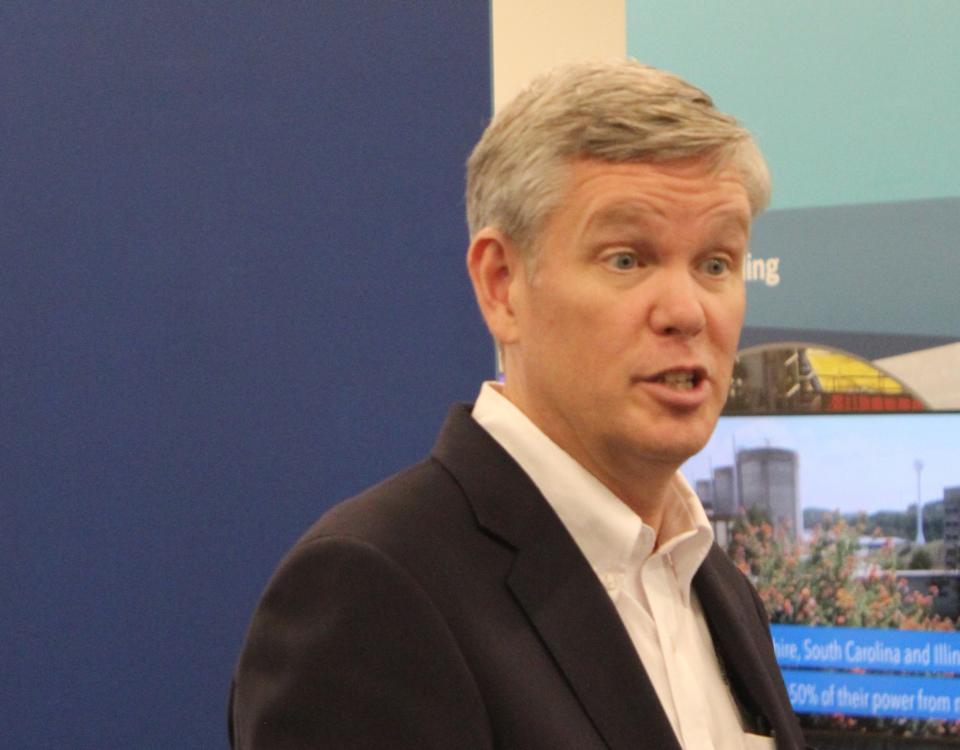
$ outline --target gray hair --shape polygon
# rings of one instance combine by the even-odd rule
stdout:
[[[467,216],[471,237],[485,226],[493,226],[512,238],[529,259],[535,254],[534,245],[545,220],[562,196],[572,161],[583,157],[613,162],[662,162],[697,156],[708,158],[716,169],[732,164],[739,172],[750,201],[753,216],[759,215],[770,201],[770,178],[764,159],[750,134],[736,119],[716,109],[710,96],[673,74],[630,60],[564,65],[536,78],[492,119],[467,162]]]

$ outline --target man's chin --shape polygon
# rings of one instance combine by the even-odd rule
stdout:
[[[640,443],[639,447],[643,447],[648,455],[659,457],[661,462],[671,464],[678,467],[705,447],[713,431],[713,424],[708,425],[666,427],[653,436],[648,436]]]

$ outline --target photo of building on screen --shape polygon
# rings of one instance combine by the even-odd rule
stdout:
[[[834,534],[841,530],[849,534],[857,532],[853,547],[859,563],[851,568],[851,574],[867,575],[891,568],[910,592],[930,597],[930,614],[950,619],[960,618],[960,486],[943,488],[942,497],[917,501],[900,510],[838,514],[823,508],[801,509],[799,497],[799,454],[793,450],[771,446],[737,449],[734,464],[714,467],[710,477],[692,478],[692,483],[712,523],[718,544],[744,559],[750,557],[743,545],[744,538],[752,532],[758,540],[770,535],[799,555],[821,536]]]
[[[742,350],[736,362],[731,390],[725,409],[726,414],[888,412],[926,411],[931,407],[923,396],[897,377],[880,366],[847,352],[821,345],[788,342],[762,345]]]
[[[877,409],[861,413],[823,409],[838,394],[915,400],[916,396],[857,365],[859,381],[828,380],[823,360],[806,352],[795,360],[814,366],[805,386],[779,394],[806,408],[798,413],[723,416],[709,445],[681,469],[703,502],[717,540],[756,587],[771,620],[777,655],[794,705],[806,729],[826,732],[851,730],[886,738],[935,738],[960,745],[960,441],[960,412]],[[782,352],[754,359],[769,371],[786,360]]]

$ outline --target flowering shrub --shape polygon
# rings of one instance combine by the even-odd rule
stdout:
[[[865,516],[851,524],[838,514],[826,514],[805,543],[795,539],[788,528],[773,526],[756,513],[741,515],[734,524],[727,551],[738,566],[754,583],[773,623],[816,625],[838,625],[923,630],[958,630],[958,623],[932,613],[935,590],[927,594],[910,590],[905,581],[896,577],[896,557],[890,543],[866,553],[860,549],[859,539],[865,535]]]

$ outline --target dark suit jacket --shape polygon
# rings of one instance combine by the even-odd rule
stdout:
[[[611,600],[561,522],[517,463],[459,406],[452,410],[429,459],[329,511],[310,529],[280,564],[256,611],[236,671],[231,693],[230,734],[235,750],[283,750],[289,748],[375,748],[379,750],[565,749],[674,750],[679,745]],[[763,610],[751,586],[716,545],[693,580],[729,680],[748,718],[776,736],[778,748],[801,748],[804,744],[776,665]]]

